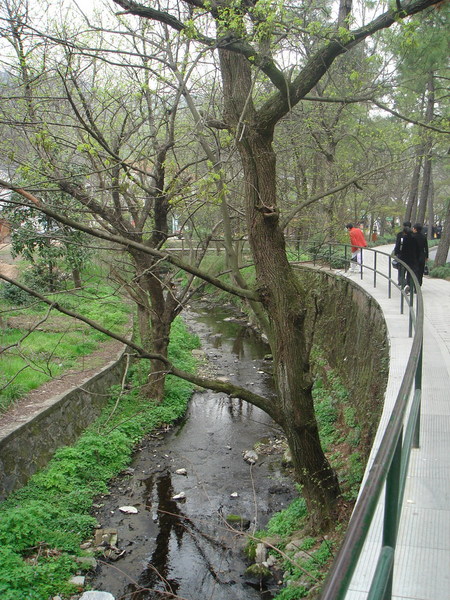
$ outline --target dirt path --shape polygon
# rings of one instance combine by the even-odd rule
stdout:
[[[40,411],[43,402],[48,399],[66,392],[80,384],[80,380],[84,380],[94,375],[103,367],[116,358],[123,347],[123,344],[114,340],[112,341],[104,342],[98,349],[91,354],[81,358],[78,367],[63,374],[59,377],[51,380],[32,391],[18,401],[8,410],[4,413],[0,415],[0,435],[3,430],[9,429],[15,423],[19,424],[27,420],[32,416]]]
[[[80,379],[84,380],[94,375],[103,367],[116,358],[123,347],[123,344],[114,340],[102,343],[92,354],[80,358],[79,362],[77,367],[46,383],[29,393],[24,397],[16,402],[6,413],[0,414],[0,432],[15,423],[19,424],[40,411],[42,402],[51,397],[64,393],[80,383]],[[18,269],[11,255],[10,244],[0,244],[0,273],[14,280],[18,275]],[[43,330],[58,330],[58,326],[61,326],[62,317],[58,315],[53,315],[38,329]],[[26,327],[28,318],[19,316],[8,317],[8,325],[17,328]],[[86,327],[84,324],[74,323],[74,328]],[[1,323],[1,309],[0,311],[0,325]]]
[[[0,243],[0,274],[4,275],[13,279],[17,278],[18,273],[18,269],[14,263],[14,259],[11,255],[11,244]]]
[[[18,274],[18,267],[14,264],[14,260],[11,255],[11,248],[10,244],[0,243],[0,273],[10,278],[16,278]]]

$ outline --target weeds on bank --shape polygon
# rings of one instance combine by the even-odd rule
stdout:
[[[114,394],[100,417],[85,433],[74,446],[59,449],[46,469],[35,475],[25,487],[12,494],[0,507],[0,599],[8,600],[45,600],[57,594],[66,597],[77,590],[68,581],[73,572],[81,570],[74,558],[81,554],[80,543],[90,535],[97,522],[89,513],[94,497],[107,491],[108,482],[129,463],[135,444],[148,432],[164,424],[174,422],[184,414],[192,391],[191,384],[171,377],[167,378],[165,401],[158,405],[139,396],[140,370],[139,363],[131,371],[132,390],[123,396],[115,411],[116,398]],[[189,335],[181,320],[177,319],[174,324],[169,350],[171,359],[183,369],[192,371],[196,366],[190,350],[199,346],[198,337]]]
[[[84,324],[63,315],[43,304],[35,301],[19,288],[6,284],[0,284],[0,296],[4,301],[1,313],[4,327],[1,332],[0,373],[0,412],[5,410],[18,399],[47,381],[70,369],[78,367],[82,370],[84,366],[81,358],[90,355],[107,337],[103,334],[93,330]],[[114,290],[105,284],[99,282],[84,289],[50,295],[49,297],[68,309],[78,312],[111,330],[123,333],[123,328],[129,317],[129,307],[114,294]]]
[[[278,594],[274,600],[295,600],[315,597],[326,575],[342,535],[343,527],[340,523],[325,537],[312,537],[306,533],[308,526],[308,516],[306,506],[299,487],[299,496],[285,509],[272,517],[264,531],[257,532],[254,539],[247,544],[247,552],[250,558],[254,558],[258,539],[266,540],[282,551],[269,550],[277,559],[285,586]],[[339,477],[343,500],[351,504],[355,501],[364,471],[364,463],[360,449],[361,432],[355,418],[355,412],[350,403],[348,393],[340,378],[334,370],[329,367],[317,349],[313,352],[316,373],[313,394],[322,445],[332,465]]]

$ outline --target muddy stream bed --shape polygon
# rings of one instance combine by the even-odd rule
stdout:
[[[249,564],[243,552],[246,534],[264,526],[272,514],[285,507],[296,494],[291,479],[283,472],[280,430],[265,413],[243,401],[222,394],[204,391],[194,393],[185,420],[170,431],[153,434],[142,442],[129,469],[114,481],[109,495],[97,500],[96,516],[102,529],[116,530],[120,558],[101,560],[95,574],[87,580],[92,589],[110,592],[116,599],[145,600],[180,597],[186,600],[248,600],[273,598],[277,589],[276,578],[262,585],[258,579],[244,573]],[[270,394],[270,361],[264,360],[269,348],[258,339],[245,322],[234,318],[225,310],[198,307],[186,315],[189,328],[199,335],[206,358],[208,372],[252,388],[257,393]],[[243,459],[243,452],[252,449],[255,443],[262,443],[256,463],[252,466]],[[228,515],[241,516],[244,532],[234,525],[231,529],[225,520]],[[118,509],[124,506],[133,506],[139,511],[135,514],[125,514]],[[185,469],[187,474],[176,474],[179,469]],[[186,498],[173,499],[180,494]]]

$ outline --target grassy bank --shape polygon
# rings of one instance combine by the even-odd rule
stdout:
[[[74,446],[59,449],[46,469],[35,475],[25,487],[11,495],[0,507],[0,599],[5,600],[46,600],[58,594],[66,598],[77,589],[67,582],[71,575],[81,568],[75,559],[83,554],[79,546],[92,532],[97,522],[90,514],[93,498],[102,493],[106,493],[109,480],[129,464],[135,444],[148,433],[161,425],[174,422],[184,414],[193,388],[190,383],[168,376],[164,402],[158,405],[139,396],[142,366],[139,362],[130,373],[131,391],[120,397],[120,402],[115,406],[121,389],[112,390],[110,402],[100,417],[85,433]],[[198,338],[188,333],[181,319],[177,319],[173,327],[169,351],[171,359],[181,368],[192,371],[196,366],[190,350],[199,346]]]
[[[83,323],[70,318],[36,301],[21,290],[8,284],[0,284],[0,290],[2,326],[0,344],[3,350],[0,354],[0,412],[4,411],[27,393],[70,369],[82,367],[83,359],[108,339],[104,334],[93,330]],[[80,313],[114,332],[124,333],[124,327],[129,319],[129,306],[115,294],[115,290],[98,278],[81,290],[52,294],[48,297],[66,308]]]
[[[341,498],[339,502],[339,515],[335,527],[325,535],[315,537],[311,534],[306,506],[299,487],[299,497],[284,510],[274,515],[270,520],[265,530],[257,532],[246,548],[250,559],[255,559],[256,545],[260,542],[267,542],[270,554],[275,559],[274,568],[282,574],[284,586],[274,600],[297,600],[303,598],[317,598],[322,583],[326,575],[341,541],[351,509],[356,499],[364,471],[364,459],[365,451],[361,448],[360,429],[355,419],[348,393],[339,376],[325,361],[316,349],[314,359],[316,376],[313,391],[314,401],[322,445],[332,466],[338,475],[341,488]],[[262,577],[269,575],[269,571],[259,570]]]

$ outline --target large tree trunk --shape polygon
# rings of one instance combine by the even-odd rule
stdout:
[[[425,218],[430,190],[432,161],[432,145],[433,147],[432,137],[429,131],[425,131],[423,134],[424,138],[424,144],[423,142],[425,160],[423,172],[422,185],[417,214],[417,221],[423,224],[425,222]],[[435,100],[434,85],[434,73],[430,71],[427,86],[427,103],[425,117],[425,122],[428,123],[432,121],[434,113],[434,104]],[[434,224],[433,219],[433,215],[429,215],[429,231]]]
[[[140,290],[140,300],[138,304],[138,323],[142,346],[151,352],[167,357],[171,326],[174,319],[180,311],[179,303],[170,285],[164,286],[164,276],[160,271],[153,258],[148,255],[136,251],[133,255],[136,266],[137,278]],[[149,372],[147,384],[141,390],[146,397],[152,398],[159,402],[163,400],[166,374],[166,364],[156,359],[151,361],[151,367]]]
[[[275,412],[279,415],[277,419],[285,431],[313,525],[324,528],[331,523],[335,511],[339,488],[336,477],[321,448],[311,392],[313,381],[310,368],[310,355],[312,340],[312,326],[305,323],[307,308],[297,279],[287,259],[283,233],[280,228],[276,200],[276,164],[271,131],[258,131],[258,124],[253,121],[254,113],[249,97],[250,87],[250,72],[247,60],[223,50],[221,56],[225,103],[225,116],[234,131],[243,165],[247,226],[256,272],[258,289],[262,303],[271,325],[271,347],[274,359],[274,373],[277,395]]]
[[[450,246],[450,200],[448,203],[446,216],[443,225],[442,233],[435,259],[434,264],[435,267],[439,266],[443,266],[447,263],[447,258]]]
[[[416,221],[417,208],[419,189],[420,175],[422,166],[424,149],[423,144],[421,144],[416,148],[415,165],[414,170],[412,175],[410,188],[407,206],[404,218],[404,221],[408,221],[412,222]]]
[[[81,274],[79,269],[77,268],[76,268],[72,270],[72,278],[74,285],[75,289],[80,289],[82,286]]]

